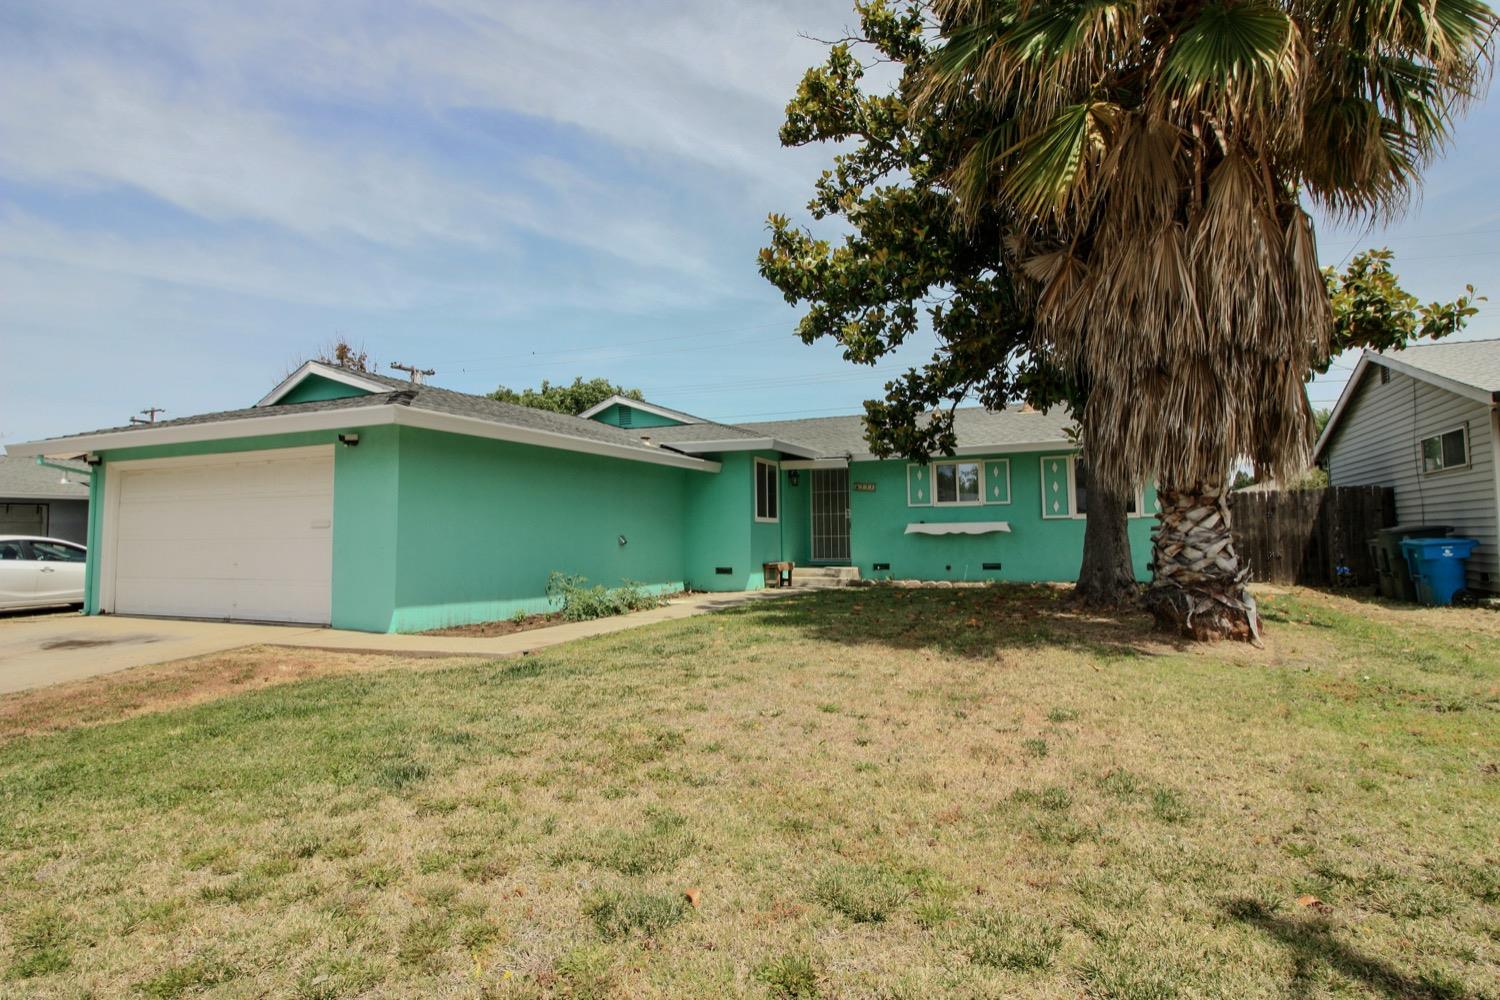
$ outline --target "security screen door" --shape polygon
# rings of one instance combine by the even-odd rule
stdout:
[[[849,478],[847,469],[811,469],[812,559],[816,562],[848,562],[850,558]]]

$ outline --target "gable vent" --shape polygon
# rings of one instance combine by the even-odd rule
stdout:
[[[619,426],[624,427],[628,427],[632,426],[633,418],[633,412],[630,408],[621,406],[619,410]]]

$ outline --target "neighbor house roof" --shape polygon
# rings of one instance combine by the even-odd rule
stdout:
[[[1448,341],[1410,346],[1398,351],[1386,352],[1364,351],[1351,374],[1315,447],[1313,459],[1316,463],[1336,432],[1344,412],[1357,391],[1367,370],[1373,365],[1388,368],[1478,402],[1493,404],[1500,403],[1500,338],[1462,341]]]
[[[34,500],[87,499],[89,495],[88,479],[90,471],[87,466],[77,463],[56,463],[68,465],[71,472],[64,472],[54,466],[41,466],[31,457],[0,456],[0,502],[10,499]]]

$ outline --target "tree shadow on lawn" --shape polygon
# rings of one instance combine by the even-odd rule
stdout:
[[[1081,611],[1068,605],[1069,589],[1047,585],[1005,584],[973,588],[911,588],[880,586],[817,591],[744,607],[736,613],[764,624],[798,630],[814,638],[842,644],[879,645],[903,649],[925,649],[963,657],[990,657],[1005,649],[1053,647],[1083,652],[1105,659],[1168,655],[1190,649],[1187,643],[1154,631],[1151,616],[1138,610],[1106,613]]]
[[[1259,901],[1248,898],[1236,898],[1226,902],[1225,911],[1232,919],[1259,929],[1294,952],[1299,979],[1307,975],[1315,964],[1327,964],[1348,978],[1360,981],[1390,997],[1405,1000],[1467,1000],[1477,996],[1455,981],[1406,974],[1388,963],[1361,953],[1338,939],[1326,923],[1318,921],[1301,921],[1275,915]]]

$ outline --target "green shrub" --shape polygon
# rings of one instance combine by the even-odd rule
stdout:
[[[560,606],[561,615],[565,621],[576,622],[612,616],[658,607],[664,603],[661,599],[646,592],[642,583],[626,580],[620,587],[610,590],[601,585],[589,587],[586,577],[554,571],[549,576],[546,591],[549,599]]]

